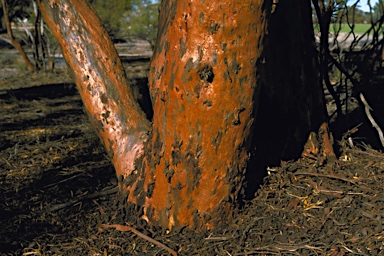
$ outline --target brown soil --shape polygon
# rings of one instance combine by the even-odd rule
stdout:
[[[118,196],[116,192],[116,181],[113,168],[90,125],[82,107],[82,103],[74,85],[64,71],[60,70],[53,73],[28,73],[9,77],[0,81],[0,190],[0,255],[169,255],[169,251],[160,245],[169,247],[181,255],[377,255],[384,254],[384,234],[382,223],[384,216],[383,180],[384,155],[369,148],[359,149],[344,141],[340,144],[344,150],[337,162],[320,167],[316,159],[301,159],[295,162],[282,162],[280,167],[268,168],[269,175],[253,201],[249,201],[230,225],[214,232],[197,233],[185,230],[176,231],[171,233],[147,229],[144,225],[119,222]],[[141,234],[156,240],[162,244],[157,244]],[[123,226],[104,226],[108,224],[119,224]]]

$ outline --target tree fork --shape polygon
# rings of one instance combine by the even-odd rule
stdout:
[[[135,204],[139,215],[153,225],[158,225],[169,229],[186,226],[193,229],[215,228],[229,222],[236,212],[238,199],[242,194],[243,182],[250,151],[259,89],[257,85],[258,73],[257,65],[261,64],[266,17],[266,5],[264,1],[250,0],[198,1],[162,0],[158,36],[151,65],[149,81],[154,114],[152,127],[134,98],[115,48],[90,4],[82,0],[40,0],[39,5],[46,21],[62,47],[64,57],[71,68],[77,86],[92,123],[110,155],[118,176],[120,188],[128,201]]]

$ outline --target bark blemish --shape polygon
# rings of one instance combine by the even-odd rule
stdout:
[[[183,71],[181,75],[182,83],[183,85],[188,83],[189,82],[193,80],[193,79],[189,73],[190,71],[194,69],[196,65],[195,66],[195,62],[194,64],[192,57],[191,59],[190,57],[184,66],[184,67]]]
[[[172,178],[175,172],[174,169],[170,168],[169,170],[169,167],[166,167],[166,169],[164,171],[166,178],[168,183],[171,183],[172,182]]]
[[[197,71],[198,75],[199,76],[201,80],[208,81],[206,82],[212,83],[214,78],[213,67],[207,64],[203,64],[205,65]]]
[[[176,149],[181,149],[182,144],[183,146],[183,141],[178,139],[175,139],[173,143],[172,142],[172,147]]]
[[[180,46],[179,55],[179,59],[181,59],[183,57],[187,50],[187,46],[185,42],[180,38]]]
[[[213,50],[212,55],[212,63],[214,66],[217,65],[217,59],[218,55],[216,50]]]
[[[171,155],[172,153],[172,165],[177,166],[178,164],[182,162],[182,160],[181,151],[177,149],[176,150],[172,150]]]
[[[246,76],[241,77],[239,81],[240,83],[240,87],[241,85],[242,90],[244,90],[244,86],[248,81],[248,75],[244,75]]]
[[[189,169],[189,175],[187,176],[187,180],[188,186],[187,188],[188,192],[186,193],[191,193],[195,188],[199,186],[201,177],[201,169],[198,165],[198,161],[193,152],[188,152],[185,157],[184,160],[185,165],[187,169],[188,171]]]
[[[109,103],[108,102],[108,98],[106,94],[104,93],[103,92],[100,96],[100,99],[103,104]]]
[[[224,53],[226,51],[227,43],[223,42],[221,43],[220,44],[221,48]]]
[[[194,87],[194,95],[198,100],[200,96],[201,87],[200,83],[198,84]]]
[[[147,191],[146,196],[147,198],[151,198],[154,190],[155,188],[155,182],[150,182],[147,187]]]
[[[232,79],[228,70],[225,70],[223,75],[224,79],[225,82],[230,81],[228,82],[232,83]]]
[[[216,34],[218,31],[220,27],[220,24],[217,23],[212,20],[211,19],[210,25],[208,29],[208,32],[211,34]]]
[[[208,100],[204,100],[203,102],[203,106],[211,107],[213,105],[212,101]]]
[[[142,189],[144,185],[144,180],[142,179],[138,179],[136,183],[136,184],[133,195],[134,196],[136,197],[137,196],[141,193],[139,192],[142,192]],[[139,204],[142,205],[144,204]]]
[[[102,117],[104,121],[108,124],[109,124],[108,119],[110,115],[110,111],[107,110],[106,112],[102,113]]]
[[[215,147],[216,153],[217,151],[217,150],[221,142],[221,140],[223,135],[224,134],[220,131],[219,130],[214,138],[210,138],[212,139],[212,143]]]
[[[204,21],[204,14],[205,13],[201,12],[199,14],[199,24],[203,23]]]

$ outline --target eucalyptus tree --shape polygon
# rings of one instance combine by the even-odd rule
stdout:
[[[163,0],[160,6],[158,33],[150,68],[149,85],[154,115],[150,121],[135,100],[124,70],[113,44],[91,4],[83,0],[38,0],[47,23],[61,45],[65,59],[71,68],[76,84],[92,123],[106,149],[115,168],[122,200],[127,217],[134,215],[152,225],[169,229],[187,227],[193,229],[215,228],[226,224],[234,217],[246,190],[251,189],[245,185],[259,170],[251,168],[265,147],[264,155],[271,154],[279,158],[299,155],[310,131],[316,130],[325,119],[325,109],[322,99],[322,89],[316,68],[316,59],[310,3],[306,0],[276,1],[237,0],[201,1]]]

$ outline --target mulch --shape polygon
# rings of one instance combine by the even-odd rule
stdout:
[[[336,161],[328,163],[319,162],[316,158],[302,158],[296,161],[281,162],[280,166],[267,168],[268,174],[253,200],[247,202],[230,225],[214,231],[196,232],[185,229],[174,232],[149,229],[144,224],[122,223],[119,215],[136,213],[121,213],[113,168],[83,111],[80,98],[66,75],[59,72],[52,74],[27,74],[0,82],[0,239],[0,255],[170,255],[173,251],[180,255],[384,255],[384,234],[382,224],[384,213],[383,180],[384,154],[365,145],[355,145],[352,133],[344,137],[339,143],[342,150]]]

